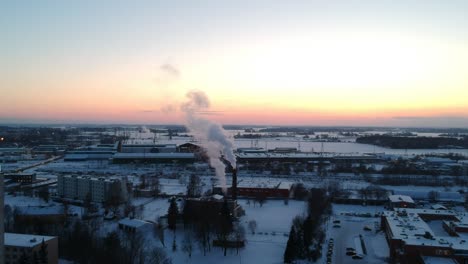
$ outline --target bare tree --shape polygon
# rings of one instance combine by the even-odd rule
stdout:
[[[191,230],[185,230],[184,238],[182,242],[182,251],[186,252],[188,255],[190,259],[193,251],[193,234]]]
[[[437,191],[430,191],[428,194],[428,199],[432,202],[434,202],[438,200],[439,198],[439,192]]]
[[[257,222],[254,220],[250,220],[248,223],[248,227],[252,234],[256,234],[255,233],[257,226]]]
[[[198,197],[201,195],[202,191],[201,180],[199,176],[194,174],[193,173],[190,177],[189,184],[188,182],[187,189],[187,196],[190,197]]]
[[[124,247],[127,253],[126,256],[129,258],[124,263],[143,264],[145,260],[145,254],[144,250],[145,240],[143,234],[140,232],[136,232],[134,233],[125,233],[125,239],[121,240],[124,242]]]
[[[155,247],[149,252],[147,259],[148,260],[144,263],[155,264],[172,264],[172,260],[167,255],[163,248]]]
[[[236,240],[236,254],[240,253],[239,252],[239,248],[242,244],[243,245],[245,238],[245,229],[243,225],[239,222],[236,222],[233,229],[234,236]]]

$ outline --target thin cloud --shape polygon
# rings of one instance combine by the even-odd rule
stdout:
[[[165,105],[160,108],[160,111],[163,113],[168,114],[172,113],[176,111],[176,109],[173,105],[169,104],[167,105]]]
[[[199,111],[195,113],[198,113],[196,114],[203,115],[223,115],[224,113],[224,111]]]
[[[162,65],[161,64],[160,68],[162,71],[171,76],[176,77],[180,77],[181,73],[179,69],[173,65],[168,63],[166,63]]]

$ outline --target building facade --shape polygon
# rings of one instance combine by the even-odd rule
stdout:
[[[14,264],[21,263],[22,258],[28,260],[32,263],[34,255],[38,256],[41,250],[42,242],[45,244],[47,253],[47,264],[58,264],[58,237],[46,236],[24,234],[8,233],[4,233],[5,243],[5,259],[4,264]]]
[[[107,201],[112,198],[119,198],[120,201],[127,201],[127,183],[126,178],[88,177],[90,176],[58,176],[58,182],[57,189],[59,197],[68,199],[81,200],[91,199],[91,202],[102,203]]]

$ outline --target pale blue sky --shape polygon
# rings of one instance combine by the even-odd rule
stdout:
[[[36,104],[30,111],[45,112],[42,116],[27,115],[21,104],[31,102],[30,93],[55,93],[61,83],[62,90],[71,92],[75,89],[76,80],[94,80],[88,82],[96,84],[94,74],[111,78],[114,67],[116,75],[127,74],[126,78],[115,76],[116,81],[133,83],[147,70],[139,70],[149,67],[144,61],[156,70],[158,65],[170,63],[180,67],[183,77],[191,74],[191,67],[212,63],[222,61],[225,55],[238,47],[268,46],[272,42],[281,42],[291,36],[307,36],[318,31],[336,30],[340,32],[362,33],[372,36],[399,35],[461,46],[468,45],[468,0],[423,0],[379,1],[373,0],[309,1],[194,1],[30,1],[0,1],[1,59],[0,63],[2,88],[9,95],[0,100],[4,112],[17,109],[22,115],[0,115],[0,119],[28,119],[47,120],[51,113],[45,110],[60,98],[53,98],[42,105]],[[185,81],[208,86],[220,80],[201,81],[194,77]],[[468,113],[455,113],[443,112],[436,116],[451,115],[466,117]],[[147,107],[145,102],[134,100],[135,108]],[[50,117],[55,120],[73,117]],[[104,114],[101,119],[90,121],[101,121],[108,117]],[[219,95],[219,102],[226,99]],[[70,110],[70,114],[79,112]]]

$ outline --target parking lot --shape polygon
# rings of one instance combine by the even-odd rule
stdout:
[[[380,226],[380,218],[374,215],[384,209],[382,207],[370,206],[361,206],[351,205],[353,206],[334,205],[333,214],[326,225],[328,237],[326,242],[323,246],[323,263],[388,263],[387,259],[389,252],[388,246],[383,232],[378,230]],[[330,239],[333,239],[333,247],[331,257],[326,256],[329,250]]]

